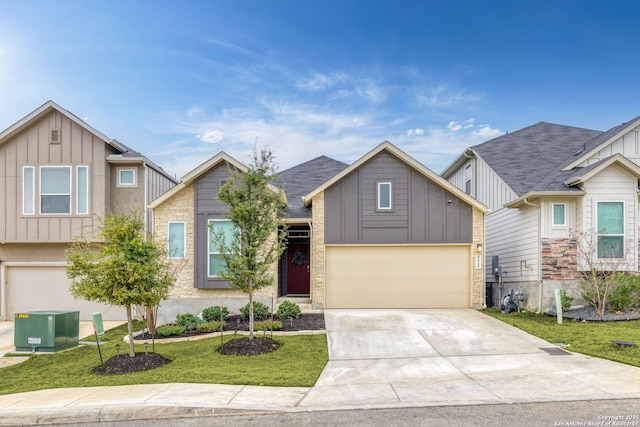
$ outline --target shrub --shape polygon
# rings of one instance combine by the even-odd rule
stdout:
[[[571,307],[572,302],[574,298],[568,295],[566,291],[567,290],[562,289],[561,291],[560,289],[561,308],[563,312],[569,310]]]
[[[175,323],[176,326],[181,326],[188,330],[195,330],[199,324],[204,322],[196,316],[192,314],[186,314],[181,314],[177,315]]]
[[[254,320],[265,320],[269,315],[269,308],[264,304],[254,300],[253,305],[254,316]],[[249,320],[249,305],[248,302],[245,306],[240,308],[240,314],[243,321]]]
[[[205,322],[222,321],[226,320],[229,315],[229,311],[226,307],[222,306],[213,306],[205,308],[202,312],[202,317]]]
[[[184,333],[186,328],[182,326],[170,325],[165,325],[157,329],[157,333],[158,335],[166,337],[174,335],[180,335]]]
[[[223,330],[224,326],[226,326],[226,323],[222,321],[211,321],[213,322],[208,322],[199,324],[197,327],[197,332],[202,333],[208,333],[217,332]]]
[[[609,311],[626,311],[640,306],[640,276],[633,275],[629,275],[622,273],[618,273],[618,286],[614,287],[609,296]]]
[[[277,331],[282,329],[282,322],[277,320],[272,322],[271,320],[265,320],[263,321],[255,322],[254,325],[254,330],[257,331],[268,331],[272,330]]]
[[[278,309],[276,314],[278,318],[282,319],[297,318],[300,316],[301,312],[299,306],[295,303],[288,300],[284,300],[280,305]]]

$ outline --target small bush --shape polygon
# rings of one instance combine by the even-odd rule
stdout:
[[[259,321],[254,323],[254,330],[257,331],[268,331],[272,330],[277,331],[282,329],[282,322],[277,320],[272,322],[271,320],[265,320],[263,321]]]
[[[175,323],[176,326],[181,326],[188,330],[195,330],[199,324],[204,322],[196,316],[192,314],[186,314],[181,314],[177,315]]]
[[[254,300],[253,305],[254,317],[254,321],[258,319],[258,321],[267,319],[269,315],[269,308],[264,304]],[[248,302],[245,306],[240,308],[240,314],[243,321],[249,320],[249,305]]]
[[[563,312],[569,310],[574,299],[574,298],[568,295],[566,291],[563,288],[561,291],[560,289],[561,308]]]
[[[202,317],[205,322],[209,322],[218,321],[218,322],[225,321],[229,315],[229,311],[226,307],[222,306],[213,306],[205,308],[202,312]]]
[[[280,304],[276,314],[278,318],[282,319],[297,318],[300,316],[301,312],[300,308],[296,303],[286,300]]]
[[[612,289],[608,299],[609,301],[609,311],[615,312],[618,311],[627,311],[633,308],[640,307],[640,276],[632,275],[627,275],[623,273],[618,273],[617,282],[617,286]]]
[[[157,329],[157,334],[164,337],[167,337],[175,335],[180,335],[184,333],[186,329],[186,328],[182,326],[170,325],[165,325]]]
[[[218,332],[222,330],[226,324],[225,322],[218,321],[214,321],[212,322],[202,323],[197,326],[197,332],[202,333],[209,333]]]

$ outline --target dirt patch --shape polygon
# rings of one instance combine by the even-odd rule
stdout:
[[[220,353],[224,355],[243,356],[248,356],[262,354],[271,352],[275,350],[279,347],[279,344],[270,338],[256,338],[250,339],[247,337],[232,340],[224,344],[220,349]]]

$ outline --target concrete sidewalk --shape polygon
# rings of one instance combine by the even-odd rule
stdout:
[[[0,425],[164,418],[170,416],[196,416],[237,412],[284,412],[338,409],[516,403],[579,400],[640,398],[640,368],[567,352],[533,336],[473,310],[327,310],[325,314],[330,360],[314,387],[289,388],[210,384],[166,384],[48,390],[0,396]]]

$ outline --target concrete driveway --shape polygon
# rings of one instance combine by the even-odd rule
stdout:
[[[599,398],[640,397],[640,368],[633,367],[569,352],[472,309],[455,310],[326,310],[325,315],[329,349],[329,361],[317,382],[299,405],[303,407],[338,407],[346,405],[405,405],[449,403],[494,403]]]

